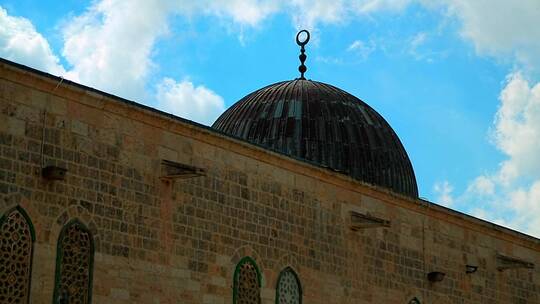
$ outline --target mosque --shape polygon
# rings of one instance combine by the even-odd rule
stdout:
[[[540,239],[419,199],[414,169],[398,136],[378,112],[360,99],[332,85],[305,78],[305,47],[310,38],[308,31],[301,31],[295,40],[301,48],[299,78],[275,83],[250,93],[229,108],[209,127],[0,58],[0,303],[280,303],[475,303],[540,303]]]

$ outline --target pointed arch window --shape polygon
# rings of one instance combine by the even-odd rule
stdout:
[[[91,303],[91,297],[92,279],[94,248],[93,239],[89,230],[80,221],[74,220],[64,226],[58,239],[56,273],[54,295],[54,303],[64,302],[72,304],[86,304]]]
[[[291,267],[287,267],[282,270],[278,278],[277,286],[276,291],[276,303],[281,304],[302,304],[302,290],[300,282],[298,277],[295,271]]]
[[[243,257],[237,265],[234,275],[233,304],[260,304],[261,302],[260,294],[261,282],[261,275],[255,261],[249,257]]]
[[[35,240],[35,233],[33,227],[29,218],[22,208],[16,207],[4,214],[0,219],[0,303],[4,303],[8,304],[15,303],[28,303],[29,299],[31,275],[33,244]]]

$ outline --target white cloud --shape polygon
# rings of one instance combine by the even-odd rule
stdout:
[[[400,11],[407,7],[413,0],[365,0],[363,1],[357,1],[352,3],[353,7],[360,13],[372,13],[382,11]]]
[[[297,29],[303,29],[314,30],[318,23],[335,24],[344,22],[347,18],[348,6],[345,0],[291,0],[288,7],[283,8],[288,11],[292,18],[294,24]]]
[[[441,2],[446,4],[451,15],[455,16],[461,20],[462,24],[461,35],[473,43],[479,53],[498,56],[509,56],[528,67],[540,68],[540,2],[536,0],[521,0],[517,1],[491,0],[442,0]]]
[[[481,175],[472,181],[463,195],[459,196],[455,201],[466,206],[476,206],[469,211],[479,217],[522,231],[535,235],[540,236],[540,183],[540,137],[540,82],[533,85],[517,72],[509,75],[505,86],[500,95],[500,105],[495,118],[492,132],[493,144],[507,157],[501,163],[498,169],[490,175]]]
[[[83,14],[66,21],[63,33],[65,42],[62,54],[71,65],[71,69],[66,72],[50,48],[45,38],[37,32],[29,20],[10,16],[0,6],[0,54],[4,57],[56,74],[61,74],[77,82],[142,102],[156,100],[159,107],[164,110],[201,123],[210,124],[224,109],[223,98],[201,85],[196,87],[190,81],[177,82],[167,77],[155,86],[157,93],[154,97],[147,90],[149,74],[154,64],[151,57],[157,39],[167,33],[167,16],[177,11],[172,2],[151,3],[146,1],[126,1],[104,0],[93,5]]]
[[[452,206],[454,202],[454,198],[452,193],[454,189],[452,185],[447,181],[442,181],[444,182],[437,182],[434,186],[434,191],[438,197],[436,198],[436,202],[444,206],[448,207]]]
[[[460,22],[460,33],[463,38],[473,44],[478,54],[490,56],[512,63],[522,71],[509,74],[500,96],[500,105],[495,117],[491,137],[494,144],[506,157],[491,174],[478,176],[470,182],[466,190],[460,195],[452,196],[452,187],[443,183],[435,184],[434,189],[439,201],[444,204],[448,202],[458,205],[476,216],[535,235],[540,237],[540,219],[537,215],[540,211],[540,134],[540,83],[532,83],[523,75],[533,72],[539,72],[540,66],[540,4],[537,0],[501,1],[480,0],[476,1],[460,0],[440,0],[436,1],[416,0],[429,9],[445,9],[448,17],[457,18]],[[425,43],[427,36],[418,35],[411,40],[410,45],[414,55],[418,47]]]
[[[492,178],[493,177],[483,176],[483,175],[474,179],[469,185],[467,189],[467,193],[470,193],[479,196],[490,196],[494,194],[495,190],[495,183]]]
[[[220,96],[203,86],[194,86],[192,82],[188,81],[177,82],[170,78],[164,78],[157,88],[157,99],[159,108],[179,116],[187,118],[206,125],[211,125],[216,118],[224,111],[225,107],[223,99]]]
[[[290,12],[296,26],[312,29],[319,23],[329,23],[333,24],[344,23],[356,16],[371,15],[382,12],[402,12],[410,5],[416,3],[433,10],[443,9],[448,17],[457,18],[461,24],[461,34],[464,39],[472,43],[479,54],[492,56],[511,61],[515,60],[521,64],[523,69],[540,69],[540,4],[539,0],[522,0],[518,1],[492,0],[363,0],[354,1],[338,0],[321,0],[315,1],[295,0],[289,3]],[[414,43],[421,44],[427,37],[422,35],[415,37],[411,46],[415,47]],[[285,5],[281,8],[285,10],[289,7]]]
[[[292,16],[293,22],[297,29],[304,28],[312,30],[316,28],[318,24],[339,24],[346,23],[356,16],[364,16],[374,14],[380,12],[399,12],[406,8],[413,0],[319,0],[293,0],[282,6],[282,9],[290,12],[288,13]]]
[[[194,7],[180,7],[180,3],[173,3],[172,1],[150,2],[142,0],[132,1],[119,1],[105,0],[95,4],[84,14],[71,20],[64,31],[65,43],[63,55],[74,67],[69,73],[85,84],[92,85],[100,89],[140,101],[155,100],[159,109],[205,124],[210,124],[224,109],[224,102],[220,96],[203,86],[195,86],[189,81],[177,82],[170,78],[162,79],[156,86],[156,95],[152,96],[147,90],[149,75],[153,67],[152,54],[157,40],[168,33],[167,20],[171,14],[192,12]],[[249,11],[252,16],[242,20],[239,15],[232,16],[236,21],[250,24],[263,15]],[[224,10],[224,14],[238,14],[244,8],[240,3],[233,4]],[[217,9],[207,2],[208,10]]]
[[[410,45],[412,49],[415,49],[425,43],[427,36],[426,32],[418,32],[411,40]]]
[[[0,56],[10,60],[24,64],[37,69],[40,69],[55,75],[63,75],[65,72],[63,68],[59,63],[59,59],[53,53],[46,39],[40,34],[36,30],[30,21],[24,18],[9,16],[6,10],[0,7]]]
[[[514,211],[515,215],[510,221],[509,225],[510,225],[519,229],[524,229],[528,232],[535,235],[540,236],[540,217],[537,216],[540,214],[540,180],[537,180],[526,189],[519,189],[511,192],[508,196],[509,208]]]
[[[145,86],[149,72],[152,66],[151,54],[156,40],[167,32],[167,17],[172,8],[167,1],[155,2],[141,0],[125,1],[104,0],[93,5],[83,14],[67,22],[63,33],[65,42],[62,54],[72,66],[70,77],[84,84],[132,99],[145,99]]]
[[[371,53],[376,49],[375,43],[372,39],[367,43],[364,42],[360,40],[355,40],[348,46],[347,51],[357,53],[360,57],[360,58],[364,60],[368,58]]]
[[[370,15],[382,12],[393,12],[398,13],[404,10],[410,5],[416,3],[433,10],[444,9],[448,17],[457,18],[461,24],[461,34],[464,39],[472,43],[479,54],[495,56],[504,60],[515,61],[521,64],[524,69],[540,70],[540,5],[539,0],[522,0],[518,1],[492,0],[369,0],[348,1],[344,0],[320,0],[316,1],[296,0],[291,2],[291,14],[297,27],[306,27],[311,30],[319,23],[330,23],[335,24],[347,22],[355,16]],[[426,36],[421,33],[412,40],[412,47],[416,48],[425,41]],[[286,5],[283,9],[287,9]]]
[[[538,217],[540,210],[540,180],[537,180],[527,186],[521,187],[514,186],[510,188],[499,187],[492,197],[484,201],[478,201],[478,197],[474,200],[467,202],[475,206],[470,212],[475,216],[508,227],[540,237],[540,217]]]
[[[408,42],[408,51],[409,55],[413,56],[417,60],[425,60],[428,62],[433,62],[433,56],[437,54],[431,50],[423,48],[428,38],[428,33],[422,31],[413,36]]]
[[[540,128],[540,83],[532,86],[523,77],[520,73],[510,74],[506,87],[502,91],[500,97],[501,104],[497,112],[495,121],[493,135],[496,146],[509,158],[502,163],[499,175],[500,180],[505,184],[509,183],[520,176],[528,176],[536,178],[540,178]]]
[[[256,26],[270,15],[277,12],[279,10],[280,6],[278,1],[264,0],[216,0],[212,1],[209,1],[200,7],[205,10],[207,14],[214,15],[225,18],[230,18],[236,23],[249,26]]]

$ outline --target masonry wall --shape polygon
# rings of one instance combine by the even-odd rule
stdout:
[[[93,233],[96,248],[93,276],[93,303],[231,303],[234,268],[243,256],[253,257],[262,273],[262,303],[274,303],[276,282],[280,271],[288,265],[297,272],[303,287],[303,303],[407,303],[416,296],[422,303],[540,303],[540,270],[521,268],[498,271],[500,254],[540,265],[540,241],[536,239],[418,200],[412,200],[361,184],[350,179],[217,134],[212,131],[86,88],[7,63],[0,63],[0,215],[18,204],[27,212],[36,230],[31,289],[31,303],[52,303],[57,239],[63,225],[76,217]],[[162,158],[206,169],[206,176],[171,180],[160,179]],[[351,231],[350,210],[390,220],[391,226]],[[66,181],[47,181],[39,175],[43,165],[56,165],[68,169]],[[442,282],[429,283],[425,275],[433,270],[447,273]],[[465,274],[466,264],[478,265],[477,273]]]

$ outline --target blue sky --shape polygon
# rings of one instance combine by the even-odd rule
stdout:
[[[268,84],[297,77],[299,48],[293,40],[297,31],[306,27],[313,36],[307,47],[307,78],[330,83],[343,89],[367,102],[386,118],[401,138],[413,163],[421,196],[433,202],[540,237],[540,202],[540,111],[540,0],[509,1],[497,0],[370,0],[266,1],[262,0],[198,1],[124,1],[104,0],[91,2],[76,0],[56,1],[0,0],[0,56],[36,68],[205,124],[211,124],[223,110],[248,93]]]

